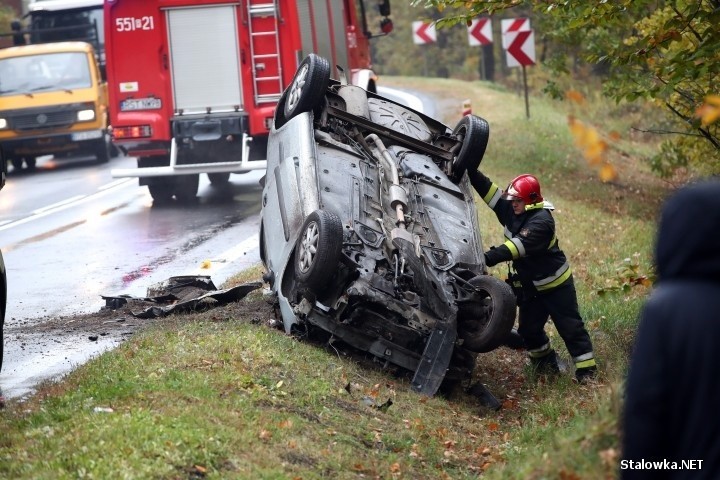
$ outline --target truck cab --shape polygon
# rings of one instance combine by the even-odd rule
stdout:
[[[0,50],[0,143],[6,158],[17,171],[25,165],[31,169],[35,167],[37,156],[53,155],[57,158],[73,155],[87,154],[95,156],[100,164],[109,161],[111,147],[108,134],[107,87],[101,76],[93,46],[84,42],[60,42],[54,43],[19,46]]]

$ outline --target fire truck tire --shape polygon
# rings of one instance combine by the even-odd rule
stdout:
[[[18,171],[22,169],[23,165],[23,159],[14,157],[10,159],[10,162],[15,170]]]
[[[473,115],[467,115],[462,118],[453,131],[453,135],[458,137],[462,142],[461,148],[458,155],[453,159],[450,178],[455,183],[459,183],[463,175],[466,170],[477,170],[483,158],[489,139],[489,125],[487,121],[480,117]]]
[[[295,253],[295,275],[298,281],[315,294],[321,293],[329,283],[340,261],[343,237],[343,229],[341,220],[336,214],[323,210],[315,210],[306,218],[297,241]]]
[[[495,277],[488,275],[480,275],[470,279],[469,283],[477,289],[476,300],[462,309],[458,317],[458,335],[463,341],[463,347],[473,352],[480,353],[490,352],[503,344],[511,334],[516,315],[516,298],[510,286],[505,282]]]
[[[230,172],[220,172],[216,173],[208,173],[207,175],[209,180],[212,185],[216,186],[220,186],[228,184],[230,176]]]
[[[36,157],[25,157],[25,161],[26,167],[30,170],[34,170],[36,167],[37,161]]]
[[[98,163],[106,163],[110,161],[111,155],[111,144],[108,138],[104,137],[105,138],[100,139],[95,146],[95,155]]]
[[[188,203],[196,199],[199,185],[199,174],[191,174],[187,175],[182,175],[174,177],[175,183],[175,189],[174,193],[176,198],[179,202]]]
[[[328,60],[318,55],[310,53],[301,63],[290,85],[285,93],[286,98],[283,107],[283,113],[286,122],[298,114],[310,111],[316,108],[324,98],[330,79],[331,66]]]
[[[166,203],[170,201],[172,197],[174,188],[174,177],[153,177],[148,184],[148,189],[154,201],[158,203]]]

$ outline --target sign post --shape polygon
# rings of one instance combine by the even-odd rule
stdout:
[[[436,30],[434,22],[420,21],[414,21],[412,24],[413,40],[414,44],[419,45],[431,44],[436,42]],[[426,50],[423,48],[424,70],[424,76],[428,75]]]
[[[468,40],[469,46],[479,46],[484,47],[493,43],[492,28],[492,24],[489,17],[484,17],[482,18],[477,18],[472,20],[470,25],[468,25]],[[481,48],[480,71],[482,80],[487,80],[487,77],[485,69],[485,63],[482,52],[486,50]]]
[[[526,109],[526,117],[530,118],[529,107],[528,92],[526,70],[526,66],[535,65],[535,55],[534,32],[531,29],[519,31],[509,31],[503,35],[503,43],[506,49],[506,58],[508,67],[522,67]]]

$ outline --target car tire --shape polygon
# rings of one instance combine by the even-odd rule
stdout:
[[[306,287],[315,294],[321,293],[332,277],[340,260],[343,235],[342,223],[339,217],[333,213],[323,210],[316,210],[307,217],[300,231],[300,235],[297,241],[295,253],[295,275],[300,284]]]
[[[37,158],[35,157],[27,157],[24,159],[25,163],[28,170],[33,170],[36,168],[37,162]]]
[[[285,100],[282,110],[285,121],[292,119],[296,115],[313,110],[318,106],[324,97],[330,81],[330,63],[324,58],[315,54],[309,54],[301,63],[293,78],[292,82],[284,94]]]
[[[396,104],[384,100],[379,98],[369,98],[368,105],[371,120],[378,124],[422,141],[427,142],[431,141],[432,133],[428,127],[419,115],[412,111]]]
[[[213,186],[219,186],[228,185],[230,177],[230,172],[219,172],[217,173],[208,173],[207,175],[210,182]]]
[[[470,279],[469,283],[475,287],[474,301],[471,302],[471,308],[463,308],[458,320],[458,337],[462,339],[464,348],[477,353],[484,353],[489,352],[504,344],[511,333],[516,318],[516,300],[513,292],[508,284],[490,275],[480,275]]]
[[[14,171],[20,171],[23,167],[23,159],[14,157],[10,159],[10,163],[12,164]]]
[[[455,183],[459,183],[465,171],[470,170],[477,170],[483,158],[489,139],[489,125],[487,121],[480,117],[473,115],[467,115],[462,118],[453,131],[453,135],[459,137],[462,142],[461,148],[457,156],[453,159],[450,178]]]

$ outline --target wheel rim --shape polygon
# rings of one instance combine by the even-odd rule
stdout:
[[[317,250],[319,236],[318,225],[316,222],[312,222],[306,227],[300,247],[298,267],[302,273],[307,273],[313,264]]]
[[[299,70],[296,76],[290,89],[286,105],[287,111],[293,111],[298,103],[303,89],[306,82],[307,76],[309,69],[308,65],[306,64]]]

